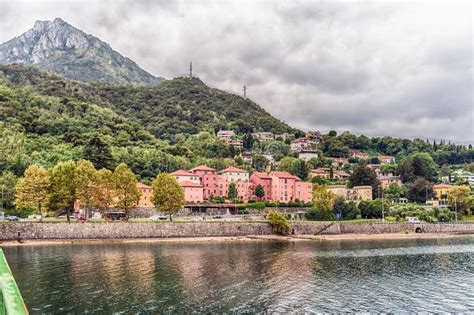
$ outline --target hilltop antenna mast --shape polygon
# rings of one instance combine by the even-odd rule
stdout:
[[[192,71],[192,60],[190,63],[190,71],[189,69],[190,73],[189,71],[190,78],[193,78]]]
[[[247,88],[246,85],[243,86],[244,98],[248,98],[246,96],[246,92]]]

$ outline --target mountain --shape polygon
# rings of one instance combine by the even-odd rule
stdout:
[[[115,116],[133,123],[160,140],[169,140],[173,143],[182,135],[189,135],[204,131],[214,132],[220,129],[232,129],[241,133],[259,131],[269,131],[277,133],[298,131],[272,116],[257,104],[248,99],[207,86],[199,78],[176,78],[172,80],[167,80],[157,85],[119,86],[106,83],[72,81],[59,76],[42,71],[34,67],[17,64],[4,66],[0,64],[0,84],[12,89],[19,89],[35,96],[53,98],[63,104],[81,104],[87,107],[98,108],[109,111]],[[36,119],[38,115],[19,120],[23,125],[28,124],[32,126],[41,124],[44,120],[34,122],[29,120]],[[1,115],[9,112],[8,104],[5,104],[3,110],[0,106],[0,118],[4,121],[11,119],[12,114]],[[71,108],[67,107],[59,112],[48,113],[48,117],[59,119]],[[74,130],[74,126],[64,125],[58,134],[66,134]],[[31,112],[22,114],[31,114],[32,108],[22,110]],[[94,119],[93,124],[98,124]]]
[[[57,17],[54,21],[37,21],[32,29],[0,45],[0,64],[24,63],[37,66],[41,68],[64,76],[69,79],[81,81],[100,81],[115,84],[152,84],[160,82],[164,78],[156,77],[142,69],[134,62],[115,51],[106,43],[97,38],[78,29]]]

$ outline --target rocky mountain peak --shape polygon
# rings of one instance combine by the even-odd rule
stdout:
[[[52,21],[36,21],[33,28],[5,43],[0,45],[0,63],[4,64],[19,63],[32,64],[53,72],[63,75],[68,78],[81,81],[104,81],[117,84],[140,83],[149,84],[159,82],[163,78],[157,78],[143,70],[134,62],[115,51],[106,43],[91,35],[87,34],[59,18]]]

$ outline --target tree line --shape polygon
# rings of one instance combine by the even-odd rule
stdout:
[[[97,170],[91,161],[81,160],[77,162],[71,161],[60,162],[51,169],[46,169],[40,166],[32,165],[27,168],[23,176],[19,178],[15,186],[15,205],[20,215],[24,216],[31,213],[41,214],[41,220],[47,212],[66,213],[69,222],[71,213],[74,209],[75,204],[79,204],[88,218],[91,209],[98,209],[102,211],[109,211],[111,207],[122,209],[128,216],[131,209],[136,207],[141,195],[141,190],[137,187],[138,181],[135,175],[129,167],[123,163],[118,165],[113,171],[104,168]],[[184,192],[174,177],[168,174],[161,173],[152,182],[153,192],[152,201],[160,211],[171,215],[180,210],[184,204]]]

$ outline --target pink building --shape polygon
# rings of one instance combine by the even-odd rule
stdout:
[[[251,177],[251,186],[253,189],[259,184],[264,187],[265,195],[264,200],[273,200],[281,202],[287,202],[294,201],[297,199],[301,201],[308,202],[312,200],[312,183],[301,181],[298,177],[286,172],[271,172],[268,174],[256,172]],[[253,198],[255,198],[254,191],[252,191]]]
[[[178,170],[170,174],[171,175],[175,177],[178,182],[179,183],[187,181],[192,182],[198,184],[200,184],[200,179],[197,175],[185,170]]]
[[[204,199],[209,200],[213,197],[224,196],[226,190],[227,181],[217,174],[216,170],[207,166],[202,165],[194,168],[189,171],[198,176],[199,176],[201,185],[203,186],[203,193]]]
[[[204,200],[203,195],[203,188],[201,184],[197,184],[193,182],[187,181],[183,181],[178,184],[184,189],[184,191],[185,201],[189,203],[194,203],[201,202]]]
[[[245,170],[234,167],[229,167],[217,173],[220,175],[223,189],[222,192],[222,196],[228,196],[228,188],[231,182],[235,183],[237,191],[238,198],[242,199],[244,201],[248,201],[249,181],[249,173]]]
[[[255,195],[255,187],[260,184],[263,188],[264,194],[263,200],[272,200],[272,179],[267,173],[261,172],[254,172],[250,177],[249,197],[250,196],[252,196],[252,199],[256,199],[256,200],[260,199]]]
[[[390,184],[394,183],[401,187],[402,183],[401,178],[400,176],[387,175],[389,176],[383,176],[379,175],[378,178],[381,184],[382,189],[383,189],[387,188]]]

